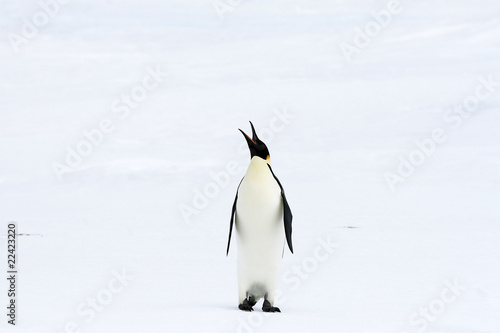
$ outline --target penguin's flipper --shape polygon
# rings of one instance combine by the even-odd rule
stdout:
[[[293,255],[292,236],[292,218],[293,218],[291,210],[288,203],[283,189],[282,188],[282,193],[284,212],[284,223],[286,239],[290,250]]]
[[[242,179],[239,184],[237,189],[236,194],[232,208],[231,218],[230,221],[230,225],[228,241],[226,256],[227,256],[229,251],[231,238],[234,221],[235,221],[236,207],[238,196],[238,191],[242,181],[244,180]]]
[[[283,204],[284,226],[287,243],[291,253],[293,253],[292,238],[292,220],[293,218],[291,210],[289,205],[286,199],[285,193],[283,187],[278,179],[272,170],[271,166],[268,163],[268,166],[273,176],[277,182],[280,187]]]

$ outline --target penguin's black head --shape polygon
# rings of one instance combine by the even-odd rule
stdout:
[[[250,122],[252,130],[252,138],[251,138],[245,133],[240,129],[239,129],[244,136],[247,142],[251,155],[251,159],[255,156],[257,156],[269,162],[270,160],[270,156],[269,151],[265,143],[260,140],[257,135],[254,127],[251,121]]]

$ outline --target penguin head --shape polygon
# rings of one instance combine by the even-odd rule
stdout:
[[[252,138],[251,138],[244,132],[240,129],[239,128],[240,131],[244,136],[247,142],[251,155],[251,159],[256,156],[270,163],[270,156],[269,151],[265,143],[260,140],[257,135],[254,127],[251,121],[250,120],[250,124],[252,129]]]

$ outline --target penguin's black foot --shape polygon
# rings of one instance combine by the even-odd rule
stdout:
[[[239,309],[241,310],[250,312],[253,311],[252,305],[251,307],[249,304],[247,304],[241,303],[243,304],[239,304]]]
[[[269,301],[268,300],[264,300],[263,306],[262,309],[265,312],[281,312],[279,308],[277,307],[273,307]]]
[[[239,309],[245,311],[249,311],[249,312],[253,311],[253,307],[256,303],[255,299],[253,297],[249,297],[242,302],[242,304],[239,304]]]

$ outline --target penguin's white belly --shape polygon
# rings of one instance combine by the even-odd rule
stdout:
[[[269,300],[273,304],[274,294],[279,275],[285,237],[283,218],[283,207],[280,188],[268,169],[266,173],[262,172],[257,175],[247,174],[239,187],[236,211],[236,227],[238,243],[238,279],[240,304],[246,296],[246,292],[252,294],[257,300],[267,295]]]

